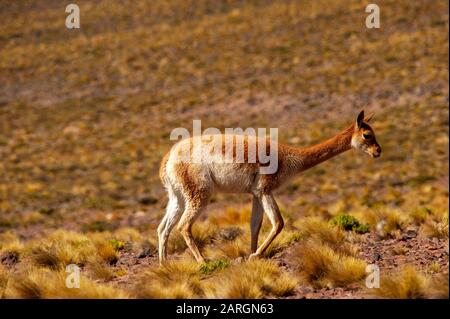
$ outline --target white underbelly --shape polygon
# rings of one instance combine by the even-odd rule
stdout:
[[[254,185],[255,175],[254,170],[250,167],[247,169],[243,169],[241,164],[240,169],[236,169],[236,164],[221,164],[213,163],[209,164],[210,168],[211,176],[215,184],[215,190],[219,192],[240,193],[250,193]]]

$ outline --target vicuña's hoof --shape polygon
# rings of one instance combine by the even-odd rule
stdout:
[[[260,255],[256,253],[252,253],[254,254],[250,254],[248,259],[250,260],[254,260],[259,259]]]

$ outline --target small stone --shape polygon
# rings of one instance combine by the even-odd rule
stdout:
[[[152,196],[143,196],[138,199],[138,202],[143,205],[153,205],[157,203],[158,201],[158,199]]]
[[[221,239],[222,239],[226,241],[232,241],[242,234],[242,230],[241,229],[236,227],[236,228],[233,227],[231,228],[222,229],[219,233],[220,240]]]
[[[348,285],[344,288],[347,290],[357,290],[361,287],[358,284],[354,283]]]
[[[19,257],[18,253],[14,252],[7,251],[0,256],[0,263],[6,266],[11,267],[16,264],[19,260]]]
[[[402,239],[405,240],[411,239],[417,237],[417,232],[414,230],[408,230],[404,235],[403,233]]]
[[[156,247],[148,241],[145,241],[141,243],[141,249],[138,255],[138,258],[143,258],[153,256],[156,252]]]
[[[375,261],[377,261],[381,259],[381,254],[377,253],[375,253],[372,255],[372,259]]]

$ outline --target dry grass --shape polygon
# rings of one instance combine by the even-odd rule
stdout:
[[[272,297],[284,297],[292,294],[297,284],[297,280],[288,274],[281,271],[273,261],[263,260],[253,260],[234,265],[226,269],[216,276],[210,279],[205,284],[205,293],[208,298],[246,299],[261,298],[265,296]]]
[[[325,221],[321,218],[316,216],[317,217],[309,217],[304,219],[300,219],[294,224],[298,227],[300,236],[304,239],[307,240],[328,246],[334,250],[345,255],[353,256],[356,252],[355,247],[350,244],[346,239],[347,237],[345,232],[337,227],[330,225],[330,223]]]
[[[118,259],[118,253],[109,240],[110,236],[108,233],[86,235],[70,232],[60,230],[55,232],[43,241],[32,243],[29,248],[31,260],[38,266],[48,267],[55,270],[64,268],[69,264],[75,264],[84,265],[89,261],[97,260],[109,264],[115,263]]]
[[[65,298],[78,299],[82,298],[93,299],[103,298],[120,299],[129,298],[130,294],[110,286],[95,282],[83,276],[80,277],[80,288],[67,288],[66,283],[67,272],[61,271],[53,271],[46,269],[34,268],[30,268],[12,277],[4,294],[6,298],[40,299],[43,298]]]
[[[6,289],[9,279],[10,275],[8,271],[2,266],[0,264],[0,299],[4,298],[4,293]]]
[[[94,279],[98,279],[106,281],[110,281],[114,278],[114,274],[109,265],[96,261],[92,261],[94,262],[89,262],[88,266],[89,274],[90,272],[90,277]]]
[[[155,267],[146,272],[140,279],[133,289],[139,298],[197,298],[202,296],[203,292],[200,281],[201,277],[198,264],[191,260],[169,261],[162,267]]]
[[[299,146],[311,145],[330,137],[348,124],[361,105],[377,114],[373,126],[383,150],[381,158],[375,161],[357,151],[349,151],[338,158],[307,171],[278,192],[277,197],[288,227],[292,219],[297,229],[287,227],[265,255],[278,259],[290,244],[301,238],[320,251],[307,250],[309,268],[304,268],[304,277],[321,269],[326,272],[323,281],[311,279],[319,285],[337,285],[335,276],[358,277],[360,263],[354,260],[355,248],[350,242],[357,242],[360,235],[346,234],[329,225],[328,219],[340,213],[352,214],[382,236],[393,237],[413,224],[427,237],[448,238],[448,190],[448,1],[385,1],[381,9],[389,18],[389,29],[367,30],[360,21],[365,5],[360,1],[267,1],[153,0],[131,5],[122,1],[100,5],[94,0],[81,2],[83,32],[61,28],[61,17],[50,1],[0,1],[0,48],[0,252],[11,252],[21,257],[14,267],[0,269],[3,282],[18,270],[25,271],[30,264],[41,267],[14,279],[24,281],[24,288],[6,290],[18,296],[56,296],[56,291],[34,288],[35,283],[47,275],[51,284],[67,263],[84,265],[88,275],[103,281],[126,271],[109,267],[121,256],[117,250],[126,243],[135,248],[145,239],[155,245],[157,223],[163,214],[166,200],[157,172],[161,159],[172,143],[167,136],[174,127],[192,128],[192,118],[200,118],[205,127],[279,127],[280,141]],[[210,258],[232,260],[249,255],[249,224],[251,207],[248,197],[217,194],[206,221],[199,221],[194,229],[195,240]],[[213,271],[210,277],[187,271],[179,281],[166,279],[164,273],[147,276],[149,285],[142,283],[143,297],[205,297],[204,281],[211,285],[210,295],[257,296],[282,295],[282,291],[268,292],[258,279],[250,276],[249,262]],[[189,263],[191,259],[183,238],[175,230],[171,235],[169,252]],[[251,280],[248,286],[232,277],[240,268]],[[229,226],[241,229],[243,234],[219,234]],[[327,268],[323,263],[330,260],[335,266]],[[75,230],[55,232],[58,228]],[[431,212],[417,211],[425,207]],[[268,224],[265,217],[263,233]]]
[[[360,282],[365,276],[365,262],[354,257],[341,254],[330,247],[326,245],[310,241],[308,241],[299,245],[296,249],[293,255],[293,259],[298,268],[298,273],[301,279],[309,283],[318,288],[344,286],[351,283]]]
[[[449,219],[448,212],[433,212],[432,216],[425,221],[421,227],[422,234],[428,237],[435,238],[443,239],[448,238],[449,234]]]
[[[367,210],[367,209],[360,213],[355,215],[370,226],[370,228],[376,231],[380,236],[385,237],[391,237],[405,228],[408,223],[408,215],[397,209],[391,209],[387,208],[377,209]]]
[[[435,298],[448,298],[448,277],[441,276],[433,279],[420,273],[412,266],[408,266],[396,274],[381,277],[380,288],[371,290],[372,295],[379,298],[394,299],[412,299]]]

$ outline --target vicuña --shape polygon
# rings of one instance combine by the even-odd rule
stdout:
[[[210,156],[217,156],[217,160],[208,160],[198,163],[179,161],[179,153],[187,148],[201,147],[215,140],[218,136],[199,136],[182,140],[173,146],[163,159],[160,168],[160,179],[167,190],[169,199],[165,214],[158,228],[159,244],[159,259],[161,264],[167,259],[167,244],[170,232],[178,221],[178,228],[189,248],[198,262],[205,261],[192,236],[192,226],[194,222],[207,205],[212,194],[216,192],[241,193],[248,193],[253,195],[251,222],[251,253],[250,258],[261,256],[276,237],[281,231],[284,225],[283,220],[273,194],[274,190],[297,174],[325,161],[352,148],[358,149],[374,157],[379,157],[381,153],[381,147],[377,142],[372,128],[367,124],[373,116],[365,118],[362,110],[354,123],[333,137],[319,144],[304,148],[295,147],[279,143],[277,144],[278,156],[278,170],[272,174],[261,174],[260,167],[266,165],[259,162],[257,156],[256,161],[240,163],[229,161],[236,156],[236,145],[234,137],[230,139],[229,136],[221,135],[223,144],[232,142],[234,147],[226,147],[222,144],[222,156],[218,156],[207,147],[199,150],[206,159]],[[244,159],[248,158],[249,145],[261,143],[270,148],[275,142],[267,138],[261,142],[261,137],[245,136],[243,140],[244,146]],[[268,216],[272,226],[270,233],[261,245],[257,247],[259,233],[263,218],[263,212]],[[197,138],[202,139],[200,143],[192,141]],[[224,163],[224,157],[229,159]]]

